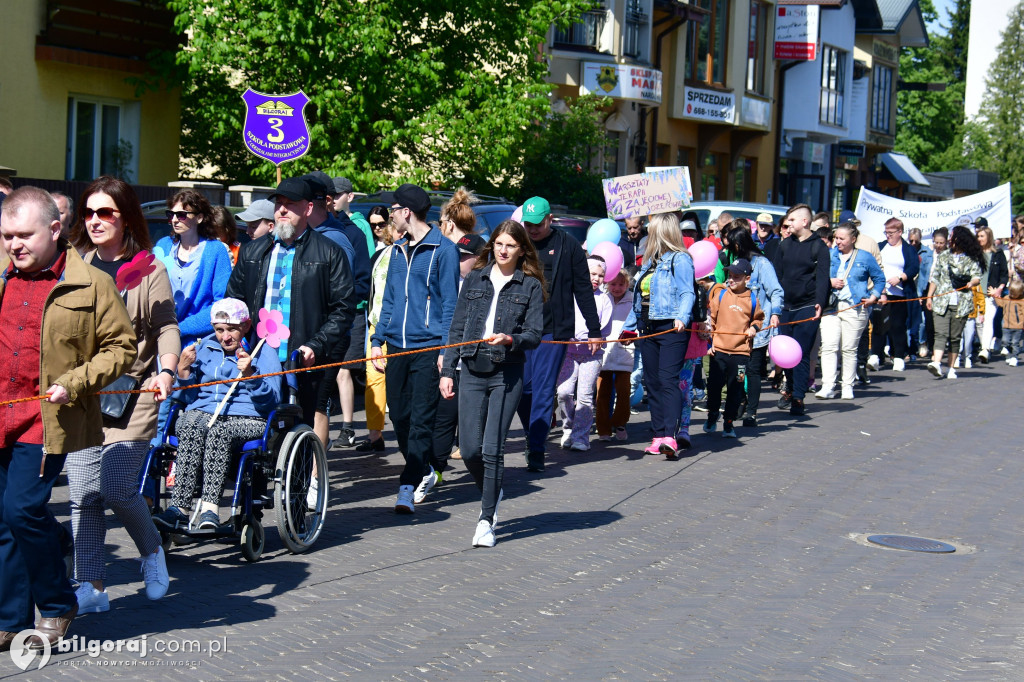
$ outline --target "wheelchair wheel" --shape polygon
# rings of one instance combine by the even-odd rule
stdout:
[[[286,434],[280,447],[275,474],[275,502],[277,527],[282,540],[291,553],[301,553],[313,544],[322,531],[327,504],[328,476],[326,455],[322,444],[311,428],[304,424],[299,424]],[[308,508],[307,497],[315,470],[319,494],[314,508]]]
[[[260,521],[251,516],[246,519],[241,533],[240,542],[240,548],[242,556],[249,562],[256,562],[261,556],[265,546],[265,533]]]

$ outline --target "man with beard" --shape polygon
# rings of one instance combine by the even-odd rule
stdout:
[[[285,361],[293,351],[299,351],[301,366],[310,367],[339,361],[336,352],[350,331],[356,304],[351,270],[344,251],[324,236],[309,228],[308,221],[313,209],[313,192],[308,183],[300,178],[289,178],[282,181],[270,198],[275,204],[275,226],[271,233],[248,243],[240,251],[237,264],[230,277],[225,296],[245,301],[253,320],[259,320],[258,311],[262,308],[281,311],[284,325],[290,329],[289,341],[278,349],[280,360]],[[298,395],[304,421],[312,427],[321,382],[325,376],[323,371],[297,373]],[[274,352],[271,347],[260,352]]]

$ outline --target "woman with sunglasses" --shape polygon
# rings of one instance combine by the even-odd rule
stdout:
[[[232,267],[230,253],[226,245],[217,238],[211,204],[204,195],[193,189],[184,189],[175,194],[168,202],[167,217],[173,233],[157,242],[154,252],[165,266],[171,282],[179,328],[183,347],[214,332],[209,317],[213,303],[223,298]]]
[[[392,250],[389,248],[400,236],[390,222],[388,209],[383,204],[371,208],[367,219],[377,240],[377,249],[371,258],[371,286],[367,314],[366,355],[369,356],[369,340],[374,332],[380,315]],[[386,448],[382,433],[385,423],[386,394],[385,389],[385,375],[375,369],[369,360],[366,365],[365,407],[367,428],[369,432],[368,438],[358,443],[354,450],[361,452],[383,452]]]
[[[75,576],[80,585],[76,593],[80,614],[109,611],[109,597],[106,590],[104,506],[110,506],[139,549],[147,597],[158,600],[166,593],[169,582],[161,541],[147,505],[138,491],[140,469],[151,438],[156,434],[157,403],[165,400],[171,388],[180,352],[179,334],[174,311],[174,297],[165,267],[154,261],[155,270],[142,278],[137,286],[120,290],[137,336],[138,355],[128,374],[141,389],[156,389],[160,392],[131,395],[119,418],[104,416],[104,445],[70,453],[66,461],[73,526]],[[118,272],[132,267],[131,260],[151,247],[147,223],[134,190],[121,179],[105,176],[92,181],[80,198],[78,212],[70,232],[71,241],[96,270],[96,277],[110,276],[116,283]]]

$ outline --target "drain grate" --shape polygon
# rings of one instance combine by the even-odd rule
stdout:
[[[885,547],[895,549],[931,553],[956,553],[956,547],[947,543],[931,539],[919,537],[898,535],[871,535],[866,538],[870,542]]]

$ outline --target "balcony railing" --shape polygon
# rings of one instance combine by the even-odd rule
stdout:
[[[623,37],[623,55],[638,58],[644,51],[641,42],[645,28],[649,21],[649,17],[643,10],[643,3],[639,0],[628,0],[626,10]]]
[[[565,30],[555,29],[554,42],[554,47],[591,51],[600,51],[600,38],[603,31],[606,19],[606,13],[603,9],[585,12],[578,21],[570,25]]]

